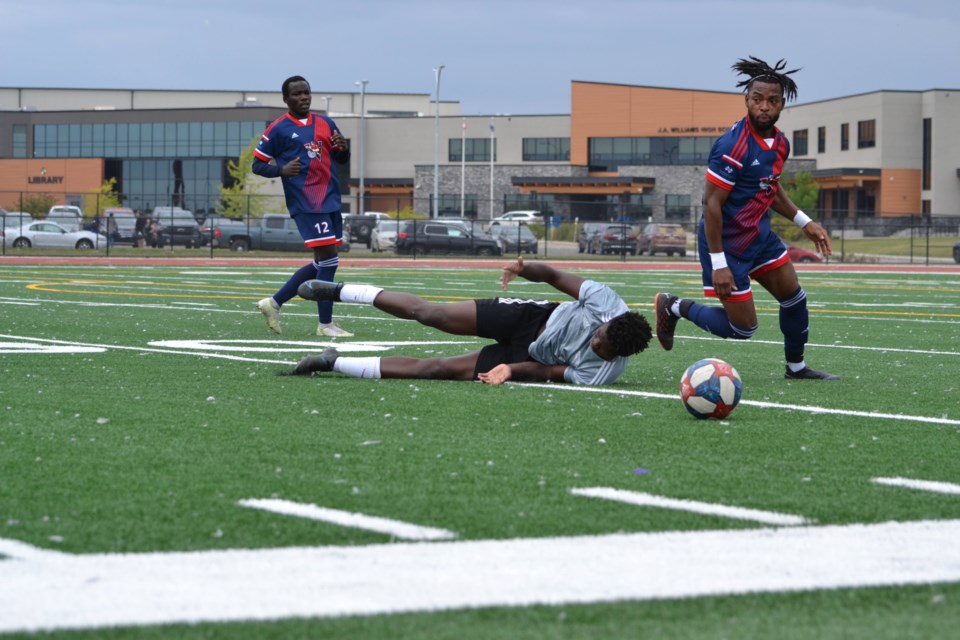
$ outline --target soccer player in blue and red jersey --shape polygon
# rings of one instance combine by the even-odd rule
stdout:
[[[287,209],[295,221],[306,246],[313,250],[314,261],[300,268],[272,297],[260,300],[257,305],[271,330],[280,335],[280,306],[295,296],[300,284],[313,279],[332,280],[339,264],[338,247],[342,244],[341,187],[332,163],[348,163],[350,155],[347,143],[333,120],[310,112],[312,96],[310,84],[302,76],[291,76],[282,83],[282,98],[290,111],[269,125],[254,152],[253,173],[270,178],[281,177]],[[333,303],[328,301],[317,302],[319,321],[317,336],[348,337],[354,335],[339,327],[332,319]]]
[[[780,182],[783,166],[789,154],[789,140],[775,126],[786,100],[796,98],[797,87],[782,59],[772,68],[764,61],[752,57],[739,60],[732,68],[748,78],[738,83],[737,87],[745,87],[747,115],[716,141],[709,156],[704,197],[704,214],[698,229],[698,244],[705,296],[719,298],[722,308],[680,299],[667,293],[658,293],[655,299],[657,338],[665,350],[672,350],[675,328],[680,318],[686,318],[704,330],[724,338],[749,339],[757,329],[757,316],[751,288],[751,279],[760,284],[779,302],[780,327],[783,334],[786,360],[785,378],[835,380],[838,376],[807,367],[804,357],[809,325],[806,297],[782,240],[771,230],[770,209],[794,222],[824,255],[831,255],[831,243],[825,230],[796,206],[782,189]]]

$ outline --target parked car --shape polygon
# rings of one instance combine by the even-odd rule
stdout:
[[[953,246],[953,258],[956,263],[960,264],[960,240]]]
[[[109,236],[108,229],[110,217],[112,215],[116,230],[116,234],[113,239],[115,244],[122,243],[129,243],[135,246],[135,232],[136,218],[132,209],[128,208],[105,208],[100,219],[99,228],[96,230],[102,235]]]
[[[492,223],[509,224],[516,225],[521,223],[532,224],[541,224],[544,222],[543,217],[540,211],[528,210],[509,211],[492,219]]]
[[[481,232],[471,233],[467,227],[459,223],[443,222],[432,220],[409,220],[403,222],[398,230],[395,249],[399,254],[414,253],[424,254],[435,253],[464,254],[489,256],[502,254],[500,243],[489,235]]]
[[[381,219],[376,224],[371,234],[371,249],[375,252],[380,252],[394,249],[396,243],[397,231],[401,221],[386,219]]]
[[[31,214],[27,212],[17,211],[8,212],[0,208],[0,229],[8,227],[19,227],[28,223],[33,222],[33,218]]]
[[[379,220],[379,214],[343,214],[343,227],[345,232],[349,231],[352,240],[356,242],[365,244],[369,249],[372,243],[371,236],[373,229]]]
[[[647,252],[652,256],[658,253],[664,253],[668,256],[673,256],[675,252],[681,256],[686,256],[687,250],[687,234],[681,224],[650,223],[645,226],[637,238],[637,256]]]
[[[637,255],[637,236],[633,227],[628,224],[608,224],[603,231],[592,238],[590,253],[611,254],[626,254]]]
[[[163,206],[153,208],[151,216],[159,227],[159,234],[158,243],[160,247],[182,245],[188,248],[200,247],[202,243],[200,231],[200,226],[192,212],[178,207]]]
[[[608,223],[594,223],[586,222],[580,228],[577,240],[579,253],[589,252],[593,237],[601,233],[606,227]]]
[[[102,235],[83,230],[77,231],[69,231],[56,223],[45,220],[31,222],[18,227],[10,227],[2,229],[4,245],[17,248],[73,248],[87,250],[97,247],[104,247],[108,244],[106,237]]]
[[[215,248],[227,245],[221,242],[222,233],[220,228],[225,225],[234,225],[243,224],[242,220],[230,218],[216,214],[213,214],[206,217],[200,226],[201,244],[203,246],[210,244]]]
[[[500,242],[502,251],[505,255],[517,255],[521,253],[527,253],[534,254],[538,253],[539,244],[538,239],[529,228],[528,226],[522,224],[516,227],[499,225],[491,225],[489,232],[492,237]]]
[[[46,220],[59,225],[69,231],[78,231],[82,229],[83,223],[83,215],[82,211],[79,207],[66,205],[56,205],[49,208]]]
[[[784,242],[789,257],[792,262],[808,263],[823,262],[822,257],[817,253],[797,246],[790,243]]]

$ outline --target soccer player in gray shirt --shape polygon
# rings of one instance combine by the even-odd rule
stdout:
[[[355,377],[463,380],[478,380],[488,384],[499,384],[509,381],[549,381],[591,385],[611,384],[622,374],[630,356],[644,350],[652,337],[651,327],[644,316],[630,311],[622,299],[608,286],[554,268],[546,263],[526,263],[519,257],[502,269],[501,282],[503,290],[517,276],[533,282],[545,282],[574,300],[562,303],[501,297],[441,304],[431,303],[413,294],[389,291],[370,285],[337,283],[312,280],[300,286],[298,294],[308,300],[328,300],[368,304],[399,318],[410,319],[451,334],[488,338],[496,341],[472,353],[451,357],[417,358],[402,356],[370,357],[345,357],[331,347],[319,355],[304,357],[290,374],[303,375],[332,371]]]

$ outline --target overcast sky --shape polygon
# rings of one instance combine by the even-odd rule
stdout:
[[[794,76],[799,86],[799,103],[879,90],[960,89],[960,3],[956,0],[798,0],[786,2],[663,0],[361,0],[290,3],[241,0],[0,0],[0,40],[4,53],[0,68],[0,87],[277,90],[285,76],[306,75],[316,93],[356,91],[355,80],[368,79],[367,91],[434,94],[434,68],[443,63],[440,100],[458,100],[463,115],[570,113],[570,80],[725,91],[736,91],[731,65],[737,58],[754,55],[773,63],[780,57],[804,69]]]

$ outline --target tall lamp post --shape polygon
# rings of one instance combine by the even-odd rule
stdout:
[[[434,150],[433,203],[432,218],[439,218],[439,149],[440,145],[439,112],[439,101],[441,73],[446,66],[442,64],[432,70],[435,72],[435,110],[434,135],[435,139]]]
[[[360,149],[359,158],[359,179],[358,214],[365,214],[365,185],[364,181],[365,163],[364,155],[365,143],[365,90],[368,80],[364,79],[356,82],[355,84],[361,87],[360,125],[359,134],[359,145]]]

